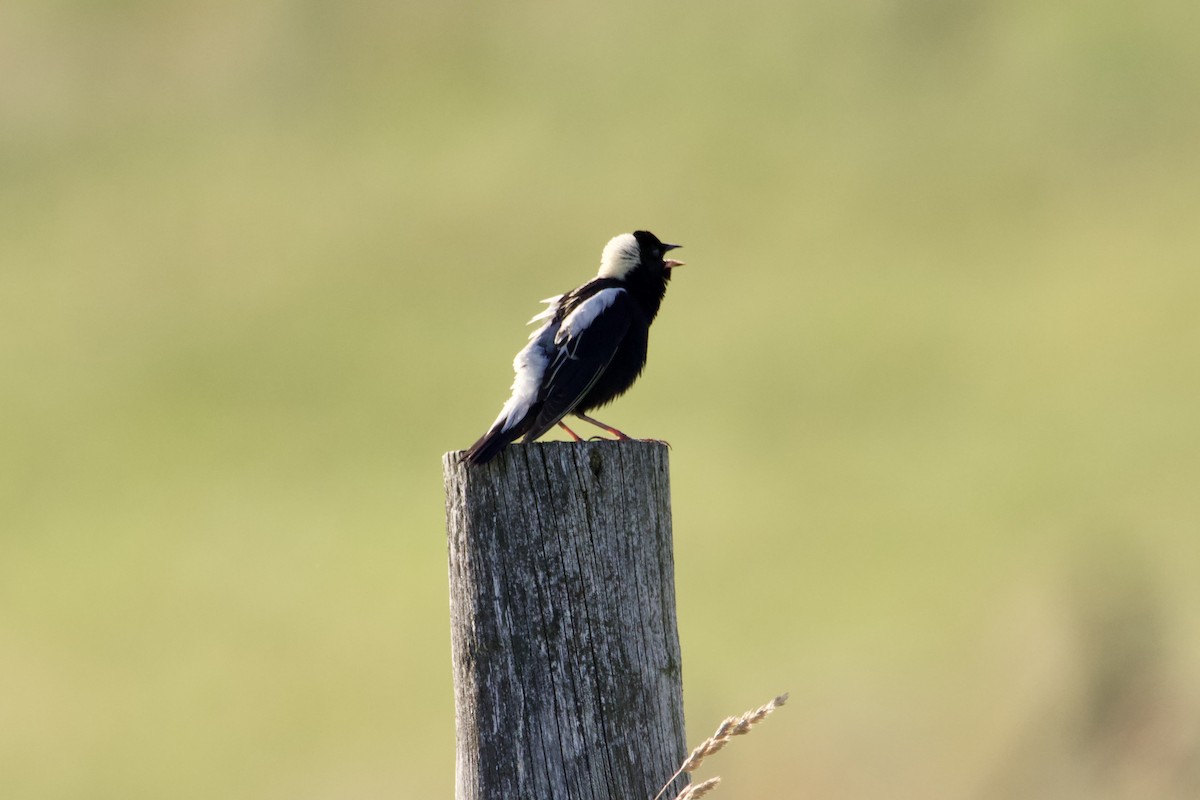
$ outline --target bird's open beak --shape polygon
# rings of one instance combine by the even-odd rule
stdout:
[[[680,266],[684,266],[685,262],[671,259],[664,259],[664,268],[669,269]],[[682,245],[672,244],[664,244],[663,247],[664,252],[680,248]]]

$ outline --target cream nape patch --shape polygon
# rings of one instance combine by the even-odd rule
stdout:
[[[640,250],[637,240],[632,233],[624,233],[612,238],[605,247],[602,253],[598,277],[621,279],[628,275],[638,264],[640,260]]]

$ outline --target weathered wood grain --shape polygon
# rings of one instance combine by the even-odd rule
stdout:
[[[681,660],[676,621],[667,447],[654,442],[608,442],[515,444],[486,466],[460,464],[458,452],[443,456],[447,503],[453,667],[456,700],[457,800],[649,800],[686,757],[682,697]],[[686,775],[677,781],[675,794],[686,782]]]

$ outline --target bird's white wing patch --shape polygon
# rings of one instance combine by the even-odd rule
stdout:
[[[558,327],[549,321],[531,335],[531,341],[514,357],[513,366],[515,375],[512,387],[512,394],[503,407],[492,428],[499,426],[501,431],[506,431],[519,422],[527,413],[537,398],[546,370],[554,353],[554,337]]]
[[[626,290],[622,288],[609,288],[598,292],[575,308],[563,321],[561,326],[554,339],[555,343],[560,345],[567,340],[577,338],[582,335],[598,316],[615,303],[622,295],[626,294]]]

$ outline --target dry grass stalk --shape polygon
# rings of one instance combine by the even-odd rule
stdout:
[[[683,773],[696,771],[705,759],[724,748],[734,736],[744,735],[774,711],[786,703],[789,694],[784,693],[765,705],[736,717],[729,717],[722,721],[714,733],[694,749],[684,762],[655,796],[653,800],[658,800],[672,783]],[[696,793],[703,787],[704,794],[712,790],[719,779],[713,779],[698,785],[689,785],[674,800],[692,800],[700,795]]]
[[[718,776],[698,784],[690,784],[683,789],[681,793],[677,796],[676,800],[698,800],[711,791],[719,784],[721,779]]]

